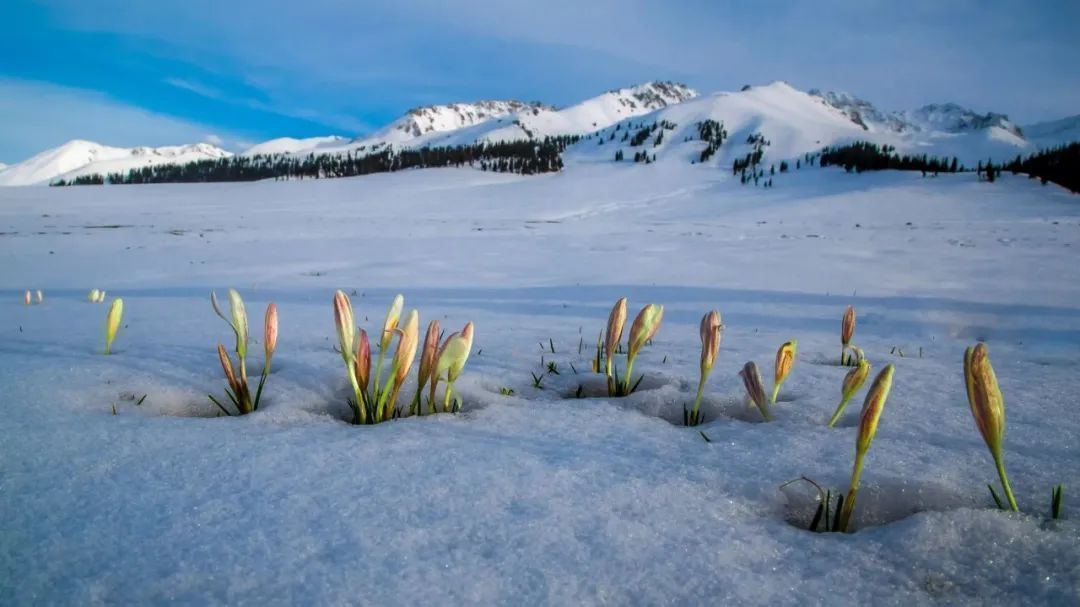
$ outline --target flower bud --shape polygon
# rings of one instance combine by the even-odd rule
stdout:
[[[108,354],[111,352],[111,347],[121,323],[123,308],[123,304],[122,299],[116,297],[113,301],[107,314],[106,327],[106,342],[105,353]]]
[[[276,347],[278,335],[278,315],[276,303],[271,302],[267,308],[264,319],[264,352],[267,362],[271,359]]]
[[[24,305],[28,305],[27,306],[31,305],[32,301],[32,295],[30,290],[26,290],[24,296]]]
[[[847,373],[843,381],[842,388],[842,397],[844,401],[848,400],[859,390],[866,380],[871,369],[870,363],[864,359],[858,361],[858,365]]]
[[[43,301],[43,293],[40,289],[35,291],[35,303],[40,305]]]
[[[841,337],[842,345],[846,346],[849,344],[855,330],[856,318],[855,310],[853,306],[849,305],[846,310],[843,317],[841,329]]]
[[[995,456],[1000,455],[1005,427],[1005,414],[1003,398],[993,369],[988,357],[988,349],[982,342],[966,349],[964,361],[964,369],[968,399],[974,420],[988,447]]]
[[[628,360],[634,359],[640,350],[657,332],[663,317],[664,309],[662,305],[648,304],[639,313],[632,324],[629,338],[628,351]]]
[[[862,408],[856,443],[857,453],[864,453],[868,450],[877,430],[878,423],[891,387],[895,367],[891,364],[887,364],[875,378],[867,394]]]
[[[437,376],[441,376],[445,372],[450,383],[454,382],[460,374],[470,354],[473,338],[473,322],[468,322],[460,333],[455,333],[448,337],[440,350],[436,372]]]
[[[775,404],[781,385],[786,379],[790,371],[794,361],[797,349],[797,340],[792,340],[783,344],[777,352],[775,362],[774,388],[771,399],[772,404]]]
[[[92,303],[97,303],[98,298],[99,294],[99,289],[92,289],[88,295],[88,301]]]
[[[627,300],[624,296],[617,301],[610,312],[606,331],[605,348],[605,354],[607,362],[607,367],[609,375],[612,364],[611,362],[621,339],[627,316]]]
[[[389,348],[393,335],[394,330],[396,329],[403,310],[404,300],[403,295],[399,294],[394,298],[388,311],[384,322],[383,331],[380,337],[380,350],[384,352]]]
[[[359,338],[356,342],[356,351],[354,364],[357,381],[361,391],[366,393],[368,386],[370,374],[371,360],[371,351],[369,338],[365,330],[359,329]]]
[[[218,351],[219,359],[228,382],[235,396],[239,397],[239,387],[231,361],[223,345],[219,343],[218,346]]]
[[[356,331],[351,303],[347,295],[341,290],[337,290],[333,301],[336,326],[341,354],[347,365],[351,363],[350,359],[353,355],[353,342]]]
[[[746,363],[739,374],[742,379],[746,392],[750,399],[757,407],[766,421],[770,421],[771,419],[766,402],[766,398],[762,380],[756,364],[752,361]]]
[[[425,335],[419,367],[418,386],[423,387],[430,377],[437,363],[436,357],[439,349],[440,323],[436,320],[432,320],[429,324]]]
[[[702,344],[700,367],[703,375],[711,371],[718,353],[721,341],[722,333],[722,327],[720,314],[716,309],[703,316],[700,327],[700,336]]]
[[[229,295],[232,320],[232,324],[237,334],[237,344],[236,348],[238,356],[242,359],[246,358],[248,339],[249,334],[248,327],[248,321],[244,304],[242,299],[236,290],[229,288]]]
[[[396,386],[400,386],[404,381],[413,363],[418,345],[418,334],[419,318],[417,310],[411,310],[407,316],[402,328],[398,330],[400,335],[392,366],[396,371],[394,382]]]

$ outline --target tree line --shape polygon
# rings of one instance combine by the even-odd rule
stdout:
[[[310,179],[348,177],[418,168],[460,167],[468,166],[487,171],[516,173],[526,175],[560,171],[563,167],[562,151],[579,140],[580,136],[558,136],[536,141],[523,140],[504,142],[394,150],[390,147],[369,153],[311,154],[302,157],[285,154],[242,156],[190,162],[185,164],[165,164],[134,168],[126,172],[85,175],[52,183],[57,186],[77,185],[215,182]]]

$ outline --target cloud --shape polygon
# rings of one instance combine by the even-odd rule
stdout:
[[[214,134],[207,134],[204,139],[205,142],[215,146],[221,147],[225,145],[225,140],[218,136]]]
[[[118,103],[98,92],[37,82],[0,78],[0,116],[4,116],[4,127],[0,132],[0,160],[9,164],[23,160],[37,153],[72,139],[85,139],[120,147],[172,145],[203,141],[215,142],[219,145],[239,138],[229,133],[211,134],[212,130],[203,125],[153,113],[142,109]]]

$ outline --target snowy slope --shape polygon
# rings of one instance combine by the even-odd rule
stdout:
[[[1023,132],[1026,138],[1040,148],[1047,148],[1074,142],[1080,142],[1080,115],[1070,117],[1058,120],[1031,124],[1023,127]]]
[[[346,141],[346,138],[339,136],[325,136],[299,139],[284,137],[271,140],[257,144],[243,151],[240,155],[247,156],[281,154],[293,153],[316,150],[321,147],[334,145]]]
[[[74,140],[53,149],[47,150],[27,160],[10,166],[0,174],[0,186],[47,184],[60,179],[69,179],[79,175],[98,174],[104,175],[113,172],[125,172],[131,169],[158,164],[180,164],[202,160],[223,158],[231,156],[229,152],[205,143],[178,146],[122,148],[111,147],[88,141]]]
[[[749,188],[689,163],[595,164],[532,178],[452,169],[309,181],[0,191],[0,539],[0,604],[743,605],[1075,605],[1080,564],[1080,460],[1074,374],[1080,351],[1080,211],[1073,194],[1007,173],[990,185],[967,173],[923,179],[912,173],[796,172],[775,190]],[[347,381],[336,345],[330,300],[337,287],[353,293],[357,323],[372,333],[394,293],[450,330],[476,322],[475,349],[457,385],[464,399],[464,412],[356,428],[345,423]],[[824,424],[840,398],[839,318],[848,303],[860,313],[854,338],[876,368],[896,364],[896,378],[863,472],[853,534],[812,534],[787,522],[808,520],[814,497],[807,484],[778,487],[803,474],[836,491],[845,489],[853,460],[860,392],[834,430]],[[280,341],[260,411],[243,418],[214,418],[206,393],[221,394],[224,382],[213,347],[233,334],[209,309],[208,290],[240,289],[256,336],[268,300],[281,309]],[[645,375],[641,390],[626,399],[595,396],[599,378],[587,371],[593,341],[619,296],[629,296],[632,315],[647,301],[666,305],[663,325],[634,367]],[[997,475],[968,409],[961,372],[963,349],[986,340],[1009,408],[1004,457],[1022,514],[998,512],[985,488]],[[760,365],[768,390],[777,345],[798,338],[798,356],[768,425],[746,406],[737,371],[749,359]],[[712,307],[724,314],[724,343],[704,393],[705,425],[686,429],[678,423],[698,384],[698,319]],[[100,355],[105,307],[85,302],[89,287],[125,298],[124,321],[112,356]],[[753,95],[701,100],[733,115],[743,105],[739,130],[755,129],[753,104],[793,102],[785,91],[759,90]],[[1065,483],[1065,520],[1047,521],[1050,486]],[[806,105],[802,121],[832,130],[832,109]],[[786,109],[777,106],[757,126],[778,129]],[[43,305],[22,305],[26,288],[44,289]],[[249,365],[261,365],[262,344],[254,340]],[[561,373],[547,373],[541,355]]]

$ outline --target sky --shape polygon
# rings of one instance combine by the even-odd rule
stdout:
[[[121,146],[211,142],[236,152],[253,143],[281,136],[363,135],[381,127],[410,108],[430,104],[506,97],[565,106],[608,90],[651,80],[676,80],[708,93],[783,79],[798,88],[849,91],[889,111],[949,100],[981,111],[1003,112],[1020,124],[1080,115],[1080,2],[998,0],[750,2],[711,0],[402,0],[374,3],[362,0],[238,1],[5,0],[0,27],[0,162],[12,163],[74,138]]]

